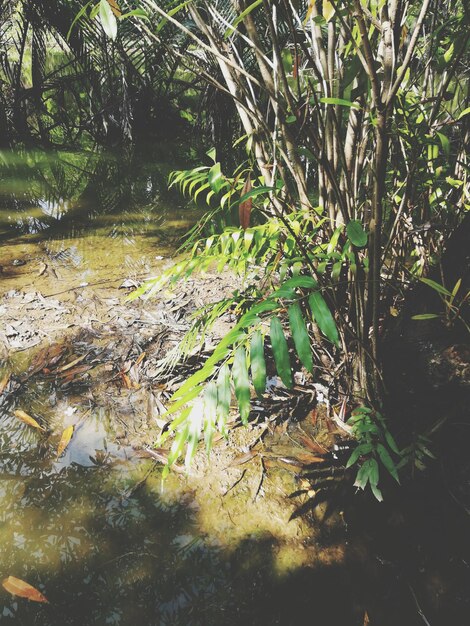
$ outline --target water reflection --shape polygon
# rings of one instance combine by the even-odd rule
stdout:
[[[167,175],[178,161],[178,149],[160,146],[152,155],[137,155],[130,149],[117,154],[94,151],[44,153],[40,152],[5,151],[0,154],[0,235],[4,240],[15,234],[32,234],[61,231],[77,236],[89,229],[94,229],[96,222],[111,225],[110,236],[128,236],[144,231],[157,219],[173,218],[182,212],[178,198],[167,191]]]
[[[177,146],[159,145],[149,154],[136,153],[130,149],[119,154],[100,151],[62,152],[0,152],[0,283],[4,290],[21,287],[37,280],[30,280],[42,272],[52,280],[43,286],[44,293],[52,293],[58,279],[65,290],[80,283],[112,278],[143,278],[155,269],[156,261],[173,253],[197,217],[198,211],[189,207],[176,192],[170,192],[167,187],[168,174],[173,169],[191,163],[191,155]]]

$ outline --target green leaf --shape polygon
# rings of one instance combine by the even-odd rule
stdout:
[[[135,9],[130,11],[123,14],[122,13],[121,19],[126,19],[132,17],[139,17],[143,19],[150,20],[148,13],[145,10],[141,9]]]
[[[343,106],[350,107],[360,109],[360,105],[356,102],[354,102],[347,100],[339,98],[329,97],[324,97],[319,99],[321,103]]]
[[[266,387],[266,366],[264,354],[264,340],[261,331],[257,330],[253,335],[250,347],[250,353],[251,371],[254,388],[258,396],[261,397],[265,391]]]
[[[459,115],[458,120],[462,119],[465,116],[469,114],[470,114],[470,107],[468,107],[462,111]]]
[[[384,501],[383,500],[383,496],[381,491],[378,487],[377,485],[371,483],[371,490],[376,499],[380,502]]]
[[[438,318],[441,317],[437,314],[430,313],[428,314],[420,314],[412,316],[412,318],[410,319],[417,320],[425,320]]]
[[[217,416],[218,392],[217,386],[215,382],[212,382],[207,385],[204,395],[204,434],[207,456],[210,452],[211,451]]]
[[[308,299],[313,317],[321,331],[328,339],[337,346],[339,346],[339,337],[335,321],[323,297],[319,291],[317,291],[310,295],[309,299]]]
[[[239,406],[240,416],[243,424],[247,424],[250,412],[251,405],[250,398],[250,390],[246,356],[246,352],[243,347],[239,347],[235,353],[232,369],[232,373],[235,389],[235,393]]]
[[[457,280],[452,291],[452,299],[456,299],[455,298],[459,290],[462,283],[462,278],[461,278]]]
[[[288,389],[293,386],[293,381],[287,342],[282,329],[282,325],[280,321],[276,316],[271,317],[270,332],[271,343],[277,370],[281,379]]]
[[[339,237],[342,231],[343,227],[342,226],[336,228],[328,244],[327,250],[327,254],[330,255],[334,252],[338,243]]]
[[[217,380],[217,406],[218,428],[222,435],[226,436],[226,423],[229,415],[231,398],[230,370],[227,364],[225,364],[220,368]]]
[[[197,385],[191,389],[181,397],[174,402],[171,403],[168,409],[164,415],[166,416],[174,413],[184,406],[186,404],[198,396],[202,389],[202,385]],[[175,400],[175,395],[173,395],[171,400]]]
[[[331,1],[329,0],[323,0],[322,9],[322,14],[324,18],[327,22],[331,20],[335,13],[335,9]]]
[[[237,18],[234,20],[232,25],[227,30],[224,35],[225,38],[229,37],[234,31],[238,24],[244,20],[244,18],[248,16],[255,8],[261,4],[263,0],[256,0],[251,4],[239,14]]]
[[[383,464],[387,470],[396,481],[400,484],[398,473],[395,465],[388,451],[380,442],[377,446],[377,452]]]
[[[282,287],[291,288],[296,288],[300,287],[305,288],[315,288],[319,285],[316,280],[310,276],[303,275],[299,275],[291,278],[287,280],[283,283]]]
[[[86,12],[91,3],[91,0],[90,0],[82,7],[75,17],[68,31],[66,36],[66,40],[69,41],[70,36],[73,29],[75,25],[83,16]]]
[[[210,148],[206,153],[208,157],[212,160],[215,165],[216,162],[216,149],[214,148]]]
[[[208,181],[212,190],[216,193],[220,191],[224,183],[223,176],[221,171],[221,167],[220,163],[215,163],[211,168],[208,175]]]
[[[203,419],[202,410],[202,404],[199,402],[194,405],[188,418],[188,423],[189,425],[187,437],[187,447],[185,461],[186,468],[188,469],[196,452],[201,432]]]
[[[107,0],[100,0],[99,12],[101,24],[105,33],[110,39],[115,40],[117,35],[117,21]]]
[[[367,466],[367,470],[369,477],[369,482],[373,485],[377,485],[379,480],[379,467],[377,461],[374,459],[369,459],[363,464]]]
[[[260,186],[250,190],[250,191],[240,197],[237,204],[242,204],[247,200],[256,196],[269,193],[277,190],[276,187],[264,186]]]
[[[385,439],[387,443],[390,448],[395,454],[400,455],[400,452],[396,443],[393,437],[389,431],[387,430],[385,433]]]
[[[356,447],[352,453],[346,464],[346,468],[350,467],[356,463],[360,457],[370,453],[372,451],[373,447],[371,443],[365,443]]]
[[[357,247],[362,248],[366,246],[368,241],[368,236],[359,220],[351,220],[346,227],[347,235],[350,241]]]
[[[368,466],[366,465],[367,461],[359,468],[355,481],[354,486],[364,490],[369,480],[369,475]]]
[[[168,457],[167,465],[163,473],[163,479],[168,472],[168,471],[165,472],[166,469],[170,467],[177,460],[181,454],[187,441],[189,430],[189,424],[190,423],[186,422],[181,430],[177,432]]]
[[[449,139],[442,133],[438,132],[435,134],[437,134],[441,143],[443,151],[446,157],[449,158],[450,154],[450,144]]]
[[[439,293],[451,297],[452,293],[448,290],[442,285],[430,279],[426,278],[420,278],[420,281],[427,285]]]
[[[310,339],[299,303],[295,303],[289,307],[288,312],[291,331],[295,346],[301,362],[310,373],[313,373],[313,363]]]
[[[359,470],[357,474],[354,486],[364,490],[369,481],[374,494],[379,500],[378,495],[382,493],[377,488],[379,477],[379,469],[377,461],[372,458],[365,461]]]

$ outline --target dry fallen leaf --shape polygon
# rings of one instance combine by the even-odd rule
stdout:
[[[57,369],[57,372],[64,372],[70,369],[81,362],[82,361],[86,358],[87,354],[85,354],[75,359],[69,363]]]
[[[234,458],[231,462],[228,467],[233,467],[245,464],[246,463],[255,457],[258,456],[258,452],[254,451],[255,450],[251,450],[241,455]]]
[[[120,18],[122,14],[121,10],[116,1],[117,0],[108,0],[108,4],[109,4],[112,11],[116,17]]]
[[[137,366],[145,359],[146,355],[146,351],[142,352],[135,362],[134,365],[135,368]]]
[[[44,431],[45,429],[33,418],[25,412],[19,409],[14,411],[14,415],[20,420],[29,425],[40,430]]]
[[[131,380],[127,374],[122,371],[119,373],[124,387],[126,389],[132,389],[133,387],[132,381]]]
[[[10,378],[10,374],[6,374],[2,380],[0,382],[0,396],[2,395],[8,385]]]
[[[43,263],[42,262],[37,273],[37,276],[42,276],[47,270],[47,264]]]
[[[325,454],[327,451],[327,449],[315,442],[309,437],[300,436],[300,441],[311,451],[317,454]]]
[[[296,458],[304,464],[322,463],[326,462],[324,458],[307,452],[303,453],[296,454]]]
[[[43,349],[37,354],[28,370],[27,375],[29,377],[39,372],[45,368],[49,368],[56,364],[62,357],[67,347],[63,344],[56,343]]]
[[[2,584],[6,591],[13,595],[31,600],[35,602],[48,603],[47,598],[42,593],[32,586],[24,581],[12,576],[10,576],[3,580]]]
[[[58,447],[57,452],[57,456],[60,457],[67,447],[70,442],[74,432],[74,426],[72,425],[66,428],[65,428],[62,434]]]

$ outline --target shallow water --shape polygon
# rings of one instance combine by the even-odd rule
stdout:
[[[187,165],[190,157],[174,146],[162,146],[152,155],[136,155],[130,152],[117,154],[90,152],[74,153],[0,152],[0,265],[1,290],[26,287],[36,282],[40,270],[39,261],[53,264],[55,272],[62,281],[69,279],[75,284],[113,278],[144,277],[155,264],[155,260],[173,253],[181,238],[194,222],[196,214],[178,194],[167,190],[168,173],[179,165]],[[35,281],[31,276],[31,268],[35,269]]]

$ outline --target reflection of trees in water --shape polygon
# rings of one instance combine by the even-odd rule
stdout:
[[[2,153],[3,163],[0,167],[2,186],[7,191],[0,195],[0,207],[4,214],[2,227],[5,231],[3,238],[8,238],[12,232],[27,234],[39,233],[56,234],[61,231],[68,234],[79,235],[95,222],[106,223],[109,216],[109,236],[133,241],[134,229],[143,230],[163,219],[163,212],[160,206],[158,212],[152,211],[166,192],[166,176],[158,165],[152,165],[134,154],[131,149],[117,154],[99,152],[63,153],[48,155],[28,152]]]

